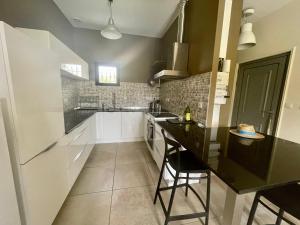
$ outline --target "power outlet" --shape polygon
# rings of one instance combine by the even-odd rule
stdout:
[[[198,104],[198,108],[203,109],[203,102],[199,102]]]

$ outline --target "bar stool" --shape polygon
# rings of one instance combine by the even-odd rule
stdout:
[[[257,192],[251,209],[247,225],[252,225],[257,207],[259,202],[277,216],[277,219],[275,225],[280,225],[283,220],[289,224],[294,225],[296,224],[283,217],[285,212],[289,214],[298,219],[300,219],[300,184],[291,184],[285,186],[274,188],[267,190]],[[264,197],[273,204],[280,208],[278,213],[272,209],[265,203],[259,197]]]
[[[155,204],[158,196],[165,215],[165,225],[166,225],[171,221],[205,217],[205,225],[208,225],[209,214],[210,192],[210,173],[209,169],[200,163],[190,151],[181,151],[179,150],[181,146],[179,143],[166,137],[164,130],[162,129],[161,131],[163,135],[165,143],[165,151],[164,158],[156,191],[154,200],[154,204]],[[176,189],[180,187],[185,187],[185,195],[188,196],[188,189],[192,190],[201,203],[204,208],[204,212],[193,213],[189,214],[171,216],[171,211],[176,190]],[[207,184],[206,205],[201,198],[194,189],[188,182],[193,179],[207,179]],[[160,187],[165,166],[174,179],[173,186],[167,187]],[[162,191],[171,190],[172,190],[170,199],[168,207],[165,206],[160,193]],[[204,176],[196,177],[190,177],[190,174],[200,174],[198,173],[204,174]],[[178,184],[179,179],[185,179],[187,183]],[[174,176],[169,167],[169,166],[176,171]],[[183,177],[179,175],[183,173],[187,175]],[[167,148],[169,144],[171,147]]]

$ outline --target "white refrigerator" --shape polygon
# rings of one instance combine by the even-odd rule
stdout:
[[[68,192],[67,187],[58,185],[58,181],[65,179],[64,174],[58,171],[64,166],[63,158],[64,151],[55,145],[64,134],[63,106],[61,89],[60,66],[57,55],[48,49],[41,47],[24,34],[3,22],[0,22],[0,98],[8,148],[12,159],[12,166],[14,174],[14,180],[21,213],[27,225],[50,225],[57,212],[57,210],[64,200],[63,196]],[[54,191],[58,193],[54,195]]]
[[[0,104],[0,175],[1,179],[0,188],[0,224],[11,225],[21,225],[19,210],[15,186],[10,156],[8,149],[5,130],[4,127],[3,116],[2,118],[1,102]]]

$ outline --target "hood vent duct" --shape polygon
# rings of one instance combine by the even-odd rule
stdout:
[[[154,79],[157,80],[159,79],[164,80],[181,79],[185,78],[189,76],[187,71],[188,59],[188,44],[184,43],[183,42],[184,33],[185,13],[186,3],[187,5],[188,0],[181,0],[179,4],[178,28],[177,37],[177,42],[173,43],[172,53],[168,53],[167,64],[167,68],[154,75]]]

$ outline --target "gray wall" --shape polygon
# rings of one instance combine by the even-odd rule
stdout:
[[[146,82],[150,75],[151,67],[154,61],[160,58],[160,51],[161,41],[160,39],[129,35],[123,35],[122,39],[118,40],[109,40],[104,38],[100,35],[100,31],[83,29],[77,29],[74,33],[74,43],[77,49],[77,52],[90,64],[90,75],[93,80],[95,76],[95,62],[106,63],[116,65],[120,68],[121,81],[125,82]]]
[[[52,0],[0,0],[0,20],[5,22],[13,26],[23,27],[27,28],[48,30],[67,45],[74,50],[73,39],[73,27],[60,11]]]
[[[157,59],[160,59],[160,39],[150,38],[131,35],[125,35],[122,39],[115,41],[107,40],[101,37],[100,32],[86,29],[81,29],[73,28],[72,26],[52,0],[0,0],[0,20],[4,21],[12,26],[24,27],[27,28],[48,30],[72,49],[90,64],[90,72],[91,78],[94,78],[94,74],[95,62],[101,62],[115,64],[120,67],[121,81],[132,82],[146,82],[149,77],[152,63]]]

